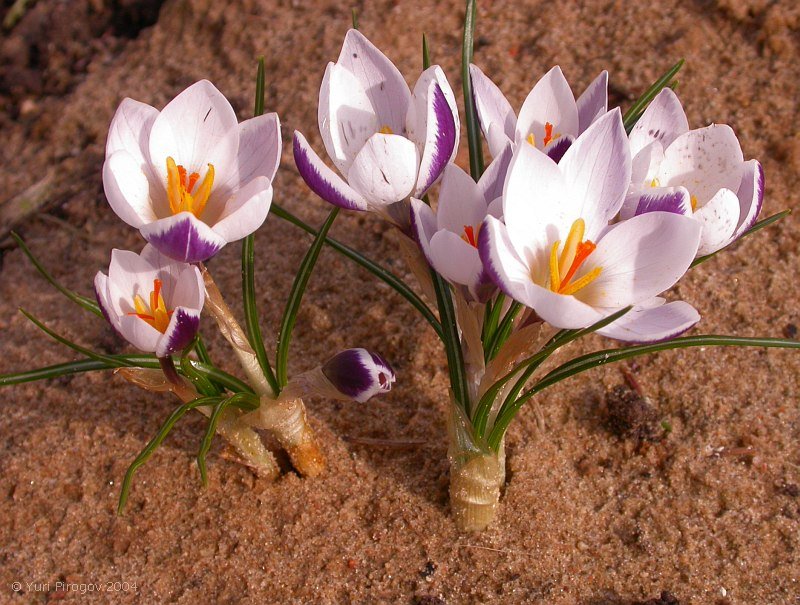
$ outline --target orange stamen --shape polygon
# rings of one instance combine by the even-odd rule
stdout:
[[[478,247],[477,238],[473,226],[469,225],[464,225],[464,234],[462,237],[467,243],[476,248]]]
[[[186,188],[187,192],[191,193],[200,177],[199,173],[194,172],[189,175],[188,183],[186,184]]]
[[[199,173],[194,172],[189,175],[183,166],[177,165],[172,157],[167,157],[167,195],[172,215],[187,211],[199,217],[203,211],[211,194],[215,173],[214,166],[209,164],[205,175],[201,182]],[[201,183],[195,192],[194,190],[197,182]]]
[[[588,240],[578,244],[575,257],[566,275],[562,281],[563,284],[568,284],[583,263],[596,248],[596,244]]]
[[[150,294],[150,308],[140,295],[135,295],[133,300],[135,311],[126,313],[130,316],[135,316],[141,319],[160,332],[165,333],[169,323],[173,311],[167,310],[161,291],[162,289],[162,281],[155,278],[154,283],[153,290]]]

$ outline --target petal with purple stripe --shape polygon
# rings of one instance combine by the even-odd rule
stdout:
[[[549,144],[544,150],[547,155],[554,161],[558,163],[573,143],[574,139],[571,135],[563,135]]]
[[[293,152],[296,165],[301,176],[311,190],[327,202],[335,206],[350,210],[364,211],[368,209],[367,201],[323,162],[310,146],[304,136],[299,131],[295,131],[294,135]]]
[[[763,168],[757,160],[751,160],[745,163],[742,178],[742,183],[737,193],[740,204],[740,213],[739,224],[734,235],[734,239],[739,237],[754,224],[762,208],[765,188],[765,180]]]
[[[686,216],[691,216],[692,212],[691,199],[688,191],[683,187],[677,187],[675,188],[655,188],[645,191],[640,195],[634,211],[633,216],[637,216],[649,212],[669,212]]]
[[[419,175],[415,191],[416,196],[422,196],[436,182],[449,162],[457,143],[456,121],[453,112],[441,87],[437,81],[431,81],[428,92],[428,108],[426,140],[420,163]]]
[[[186,347],[194,338],[199,327],[200,317],[200,312],[193,309],[189,309],[182,307],[178,307],[173,312],[167,329],[158,341],[155,350],[156,357],[164,357],[170,355],[179,351]]]
[[[218,235],[207,225],[188,212],[182,212],[173,216],[150,223],[141,227],[140,231],[145,239],[165,255],[184,262],[198,262],[207,260],[216,254],[227,242]]]
[[[322,367],[322,372],[335,388],[341,393],[347,397],[362,403],[366,401],[374,395],[383,392],[388,392],[395,381],[395,374],[393,369],[383,357],[360,348],[342,351],[327,361]]]

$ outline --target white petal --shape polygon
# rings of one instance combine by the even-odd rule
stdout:
[[[576,101],[579,119],[579,127],[578,134],[582,133],[593,123],[607,112],[608,98],[607,90],[608,86],[608,72],[604,69],[589,85]]]
[[[569,204],[577,211],[575,218],[581,217],[586,223],[586,238],[593,241],[619,211],[630,183],[631,171],[631,161],[628,141],[619,108],[607,113],[598,120],[572,144],[563,157],[559,165],[570,190]]]
[[[212,226],[213,231],[228,243],[237,241],[256,231],[263,224],[269,212],[273,194],[273,189],[268,179],[264,176],[258,176],[236,192],[232,198],[228,201],[220,217]]]
[[[506,178],[513,154],[513,146],[509,143],[503,149],[487,167],[483,174],[478,181],[478,187],[482,194],[487,205],[502,196]]]
[[[482,226],[479,241],[479,254],[483,265],[492,281],[507,295],[527,306],[531,307],[536,297],[532,293],[534,285],[531,279],[530,270],[510,239],[506,226],[493,217],[487,217]]]
[[[174,309],[178,307],[182,307],[195,310],[199,312],[203,307],[205,298],[205,289],[202,277],[197,267],[193,265],[184,265],[183,269],[178,276],[174,290],[171,294],[170,299],[165,301],[169,309]]]
[[[496,85],[474,64],[470,64],[469,68],[476,108],[481,128],[489,144],[490,152],[494,158],[502,152],[503,145],[498,146],[493,144],[489,134],[490,125],[494,124],[500,130],[497,132],[504,134],[508,141],[513,141],[516,122],[516,116],[509,102]]]
[[[599,334],[617,340],[642,343],[663,341],[676,337],[692,327],[700,320],[700,314],[689,304],[681,300],[647,308],[635,308],[616,321],[602,329],[598,330]]]
[[[109,293],[112,294],[110,301],[112,307],[118,314],[122,315],[127,312],[133,311],[133,299],[138,293],[145,301],[149,301],[149,295],[153,289],[154,281],[158,276],[158,269],[147,260],[134,252],[126,250],[113,249],[109,269]],[[113,296],[116,292],[117,296]]]
[[[431,264],[444,278],[453,283],[469,286],[476,284],[482,271],[482,265],[477,248],[470,245],[454,233],[447,231],[439,231],[432,238],[430,242]]]
[[[531,288],[533,296],[532,307],[541,318],[554,327],[565,329],[574,329],[583,328],[595,323],[609,313],[604,313],[574,296],[558,294],[546,288],[533,284]]]
[[[342,174],[346,176],[356,156],[368,139],[382,127],[371,101],[359,80],[348,70],[337,64],[329,63],[326,70],[320,92],[318,114],[319,127],[327,153]]]
[[[667,212],[651,212],[634,217],[615,226],[597,243],[597,248],[589,257],[575,277],[576,280],[596,267],[601,267],[600,276],[584,288],[576,292],[576,297],[596,307],[619,308],[649,299],[668,289],[685,273],[695,256],[700,237],[700,225],[695,219]]]
[[[544,145],[545,129],[545,124],[550,123],[553,127],[553,134],[577,136],[579,127],[578,112],[574,96],[559,66],[555,66],[538,81],[525,100],[519,114],[515,132],[515,139],[518,143],[527,138],[529,134],[533,134],[538,147]]]
[[[156,277],[162,281],[165,300],[169,297],[174,290],[180,275],[187,267],[186,263],[175,260],[163,254],[150,244],[146,244],[139,256],[150,264],[156,271]]]
[[[99,306],[104,316],[109,322],[113,328],[119,331],[119,325],[120,313],[118,308],[113,305],[110,294],[110,285],[108,276],[99,271],[95,276],[94,287]]]
[[[430,241],[437,229],[436,221],[436,217],[431,208],[421,200],[414,198],[410,198],[410,205],[411,228],[415,238],[428,262],[432,264],[430,249]]]
[[[657,178],[659,169],[664,157],[664,149],[659,141],[653,141],[639,151],[633,156],[632,161],[631,182],[635,185],[641,185],[650,186],[655,178]]]
[[[133,227],[138,228],[147,223],[157,219],[150,195],[150,183],[139,162],[131,155],[127,151],[119,150],[106,159],[103,168],[103,184],[106,197],[113,211],[125,222]]]
[[[392,62],[363,35],[359,31],[352,29],[347,32],[337,63],[354,75],[369,98],[380,126],[389,126],[395,134],[405,134],[404,126],[410,99],[410,90],[402,75]]]
[[[378,133],[370,138],[359,153],[352,165],[348,174],[348,183],[365,198],[369,204],[378,206],[390,204],[405,199],[413,190],[416,180],[419,162],[418,150],[412,141],[398,135],[386,135]]]
[[[572,210],[563,202],[567,192],[567,185],[557,164],[542,152],[525,142],[517,147],[509,168],[503,196],[503,213],[504,221],[508,228],[508,235],[518,252],[525,256],[526,263],[533,268],[542,267],[542,255],[549,255],[548,244],[559,239],[561,233],[569,228],[569,222],[579,217],[568,213]]]
[[[232,107],[225,97],[209,81],[201,80],[182,92],[163,109],[153,124],[150,140],[150,156],[157,176],[166,184],[166,159],[170,156],[189,173],[205,174],[208,164],[214,164],[216,183],[227,183],[231,171],[235,170],[239,140],[238,122]]]
[[[661,186],[685,186],[697,199],[699,207],[709,201],[721,188],[737,191],[740,185],[743,171],[743,157],[740,145],[732,129],[726,125],[712,125],[705,128],[690,131],[677,138],[665,151],[665,157],[661,164],[658,178]]]
[[[449,164],[445,170],[439,195],[437,213],[437,226],[439,230],[445,229],[459,235],[463,233],[465,226],[473,226],[476,230],[486,216],[487,205],[476,184],[468,174],[454,164]]]
[[[734,235],[736,239],[754,224],[761,210],[763,203],[765,185],[764,172],[760,163],[756,160],[751,160],[745,163],[742,178],[742,182],[737,193],[740,203],[740,211],[739,224]]]
[[[121,150],[126,151],[142,165],[149,164],[149,143],[150,131],[159,111],[149,105],[125,97],[121,103],[114,116],[111,123],[106,144],[106,158]]]
[[[689,129],[687,117],[677,96],[671,88],[664,88],[652,101],[635,125],[630,134],[631,153],[635,155],[645,147],[653,142],[658,141],[663,149],[669,147],[677,137],[686,133]]]
[[[281,157],[282,145],[280,122],[277,113],[269,113],[249,119],[239,124],[239,145],[236,163],[226,183],[216,181],[214,189],[214,197],[219,196],[219,202],[223,203],[240,187],[248,183],[257,177],[265,177],[272,183],[279,166]]]
[[[702,224],[702,228],[700,244],[697,255],[705,255],[720,249],[729,243],[733,236],[739,220],[740,206],[738,196],[728,189],[720,189],[712,199],[694,213],[694,218]]]
[[[492,157],[498,157],[506,147],[514,144],[513,139],[508,137],[503,131],[501,126],[497,122],[492,122],[488,128],[488,132],[486,136],[489,149]]]
[[[120,318],[118,330],[122,336],[138,349],[144,352],[155,352],[162,334],[142,319],[134,315],[125,315]]]

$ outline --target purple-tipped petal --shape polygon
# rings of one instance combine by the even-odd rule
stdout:
[[[376,394],[389,392],[396,379],[395,373],[390,364],[381,356],[362,348],[344,350],[327,361],[322,367],[322,372],[335,388],[346,397],[362,403],[366,401]]]
[[[592,82],[580,96],[576,101],[579,119],[579,134],[586,130],[589,126],[606,113],[608,101],[607,89],[608,85],[608,72],[603,70]]]
[[[449,162],[457,143],[456,121],[451,108],[439,83],[432,80],[429,91],[426,141],[420,164],[415,195],[422,196],[436,182]]]
[[[663,212],[669,212],[686,216],[691,216],[692,212],[691,199],[688,191],[682,187],[676,188],[662,188],[647,190],[638,198],[633,216],[637,216],[645,213],[658,211]]]
[[[312,191],[329,203],[335,206],[350,210],[363,211],[368,209],[367,201],[323,162],[310,146],[304,136],[299,131],[295,131],[294,135],[293,152],[296,165],[301,176]]]
[[[194,338],[198,330],[200,321],[200,312],[193,309],[179,307],[174,310],[168,326],[166,330],[159,340],[155,350],[156,357],[164,357],[175,353],[186,347]]]
[[[207,225],[188,212],[182,212],[173,216],[150,223],[141,227],[140,231],[146,240],[164,254],[174,259],[189,263],[205,261],[215,255],[227,242],[218,235]]]
[[[682,301],[677,301],[648,308],[635,308],[613,323],[597,332],[601,335],[618,340],[639,343],[659,342],[672,339],[687,331],[699,322],[701,315],[689,304]]]
[[[574,138],[568,135],[564,135],[552,142],[545,148],[545,152],[554,162],[558,163],[573,143]]]

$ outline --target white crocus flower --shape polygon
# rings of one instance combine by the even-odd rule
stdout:
[[[603,70],[576,100],[559,66],[554,67],[538,81],[526,98],[517,117],[509,102],[500,90],[474,63],[469,67],[475,103],[481,128],[493,157],[498,156],[509,142],[517,145],[522,141],[527,141],[556,161],[560,160],[573,141],[593,123],[607,112],[607,95],[608,73]]]
[[[145,239],[171,258],[187,262],[203,261],[217,253],[226,243],[238,240],[254,232],[264,221],[268,213],[272,197],[272,182],[279,163],[281,148],[280,125],[276,113],[267,114],[239,123],[229,102],[210,82],[203,80],[187,88],[160,111],[148,105],[129,99],[123,100],[112,121],[108,137],[103,175],[105,193],[112,208],[120,218],[140,231]]]
[[[99,271],[95,278],[95,292],[102,312],[118,333],[136,347],[145,352],[153,352],[159,357],[164,357],[180,351],[192,341],[199,327],[200,315],[205,299],[203,282],[198,267],[169,259],[148,243],[140,255],[130,251],[113,249],[108,276]]]
[[[436,214],[424,201],[412,198],[411,219],[413,232],[429,264],[441,275],[453,284],[466,288],[469,298],[485,302],[497,288],[484,269],[478,250],[481,227],[487,215],[502,219],[502,189],[513,152],[509,144],[505,151],[492,162],[477,183],[465,172],[455,164],[448,165],[443,175]]]
[[[697,313],[686,303],[662,305],[653,298],[676,283],[694,259],[700,236],[700,225],[690,218],[666,212],[646,213],[609,228],[609,221],[619,212],[628,186],[631,172],[629,146],[619,109],[605,114],[575,141],[558,164],[530,144],[518,146],[510,165],[503,196],[504,224],[492,217],[486,219],[479,244],[480,256],[487,271],[506,294],[536,311],[543,320],[558,328],[584,328],[631,304],[638,308],[605,330],[611,336],[639,341],[664,339],[686,329],[698,321]]]
[[[300,132],[294,132],[294,157],[300,174],[312,190],[329,203],[346,209],[375,211],[404,227],[408,224],[407,204],[403,203],[410,195],[421,197],[435,183],[457,151],[460,128],[454,94],[440,66],[432,66],[421,74],[412,92],[393,63],[357,30],[349,30],[337,61],[328,64],[320,90],[319,105],[319,128],[328,155],[343,177],[338,175],[323,162]]]
[[[731,243],[754,224],[762,206],[764,191],[764,172],[758,160],[744,161],[742,150],[733,130],[728,125],[714,124],[704,128],[689,130],[688,122],[678,97],[667,87],[658,94],[631,131],[630,140],[632,156],[632,184],[620,216],[625,219],[652,211],[666,211],[692,216],[703,225],[698,255],[712,253]]]

